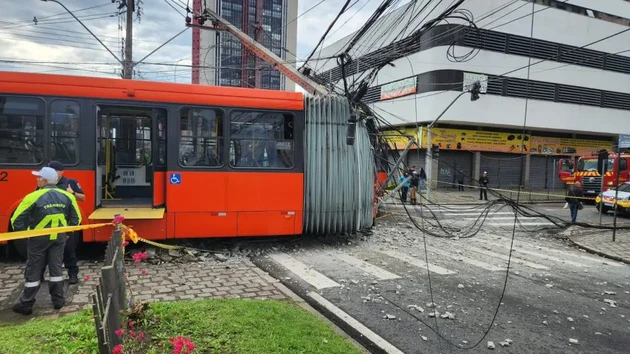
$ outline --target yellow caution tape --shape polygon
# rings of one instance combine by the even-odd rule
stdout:
[[[172,250],[181,249],[185,248],[186,247],[172,245],[168,245],[152,241],[144,239],[139,237],[138,240],[139,241],[143,242],[156,247],[164,249]]]
[[[19,231],[4,233],[0,233],[0,241],[7,241],[30,238],[35,237],[47,236],[53,233],[64,233],[90,229],[98,228],[106,226],[115,226],[111,223],[101,223],[99,224],[89,224],[83,225],[52,228],[37,229],[31,230]]]

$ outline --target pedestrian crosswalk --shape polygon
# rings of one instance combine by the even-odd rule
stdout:
[[[406,249],[384,248],[376,250],[357,248],[351,252],[337,249],[331,250],[303,250],[295,254],[281,252],[271,253],[268,257],[290,274],[318,290],[339,287],[351,276],[362,276],[364,280],[368,279],[381,280],[392,280],[405,277],[410,269],[427,269],[435,276],[448,277],[472,271],[487,272],[506,272],[511,240],[507,237],[497,236],[481,236],[458,241],[437,239],[432,238],[427,248],[426,257],[423,246],[416,247],[413,251]],[[561,248],[549,241],[539,242],[514,241],[511,259],[511,272],[528,269],[534,272],[550,272],[563,267],[572,270],[579,269],[583,270],[595,267],[618,267],[623,265],[616,262],[592,255],[587,255],[571,248]]]

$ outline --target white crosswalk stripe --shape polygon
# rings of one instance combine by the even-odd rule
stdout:
[[[427,250],[431,253],[438,254],[442,256],[451,258],[489,271],[505,271],[506,267],[497,266],[474,259],[457,253],[445,251],[432,247]]]
[[[310,268],[305,264],[290,256],[284,253],[273,253],[269,257],[311,285],[318,289],[321,289],[335,287],[341,286],[336,282],[322,274]]]
[[[379,252],[391,257],[402,261],[409,264],[420,268],[427,269],[427,265],[426,261],[415,258],[400,252],[388,250],[379,251]],[[429,264],[429,270],[433,273],[435,273],[440,275],[444,275],[455,274],[456,272],[450,270],[433,264]]]
[[[367,262],[354,257],[344,253],[333,253],[334,256],[344,262],[362,270],[372,275],[381,280],[394,279],[401,278],[399,276]]]
[[[505,260],[507,261],[511,258],[507,255],[497,253],[487,250],[474,247],[467,245],[465,250],[468,250],[489,256]],[[512,255],[511,260],[516,263],[525,265],[534,269],[549,270],[550,268],[544,265],[539,264],[528,261]]]
[[[513,251],[513,255],[527,254],[535,257],[543,259],[566,264],[578,267],[585,267],[586,265],[584,264],[563,259],[542,253],[538,251],[534,251],[528,250],[523,247],[514,246]],[[490,245],[503,248],[509,250],[511,245],[507,242],[489,241],[478,239],[473,238],[472,240],[477,243],[480,243],[486,245],[490,244]]]
[[[593,257],[593,256],[584,255],[568,250],[557,249],[552,247],[544,247],[544,251],[565,257],[569,257],[576,258],[599,264],[604,264],[621,268],[622,264],[602,258]],[[515,241],[515,245],[519,247],[524,248],[536,249],[535,246],[524,243],[525,242]],[[506,242],[510,239],[501,237],[494,237],[498,240]]]

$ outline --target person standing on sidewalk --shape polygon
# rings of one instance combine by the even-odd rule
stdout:
[[[487,175],[487,171],[484,171],[482,176],[481,176],[479,180],[480,190],[480,196],[479,200],[485,199],[486,201],[488,200],[487,196],[487,192],[489,181],[489,179]]]
[[[32,230],[79,225],[81,221],[80,211],[73,195],[63,190],[56,188],[58,177],[56,171],[49,167],[44,167],[39,171],[33,171],[32,175],[37,176],[37,183],[40,188],[24,197],[10,220],[14,231]],[[28,238],[24,289],[18,301],[13,307],[14,312],[30,316],[41,282],[41,274],[47,263],[50,271],[49,291],[55,310],[63,307],[65,303],[63,287],[63,269],[62,265],[66,240],[66,234],[52,233],[48,235]]]
[[[411,204],[414,205],[417,203],[416,197],[416,193],[418,189],[420,179],[417,171],[413,169],[410,182],[411,190],[410,194]]]
[[[427,178],[426,172],[425,172],[424,168],[421,168],[419,175],[419,187],[420,193],[423,193],[425,189]]]
[[[78,260],[76,254],[76,250],[79,240],[81,234],[78,232],[72,232],[67,234],[68,238],[66,241],[64,252],[63,262],[68,273],[69,281],[70,284],[77,284],[79,271],[78,264]],[[64,176],[64,167],[62,163],[58,161],[51,161],[48,166],[56,171],[58,177],[58,181],[56,187],[74,195],[77,201],[85,201],[85,194],[77,180],[70,178]],[[42,282],[44,278],[45,265],[42,271]]]
[[[571,223],[575,224],[576,222],[578,211],[583,208],[582,203],[579,198],[584,197],[580,182],[575,182],[569,189],[567,194],[566,201],[569,205],[570,212],[571,218]]]
[[[402,203],[406,203],[407,201],[407,197],[410,185],[408,181],[401,187],[400,191],[401,193],[401,199]],[[405,181],[409,176],[409,175],[406,171],[400,179],[399,178],[399,183],[401,183]]]

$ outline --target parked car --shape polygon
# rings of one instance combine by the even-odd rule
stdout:
[[[599,211],[601,206],[603,214],[613,210],[615,202],[615,188],[601,193],[598,195],[595,201],[597,210]],[[630,182],[626,182],[618,186],[618,204],[618,210],[617,208],[618,213],[626,213],[630,212]]]

